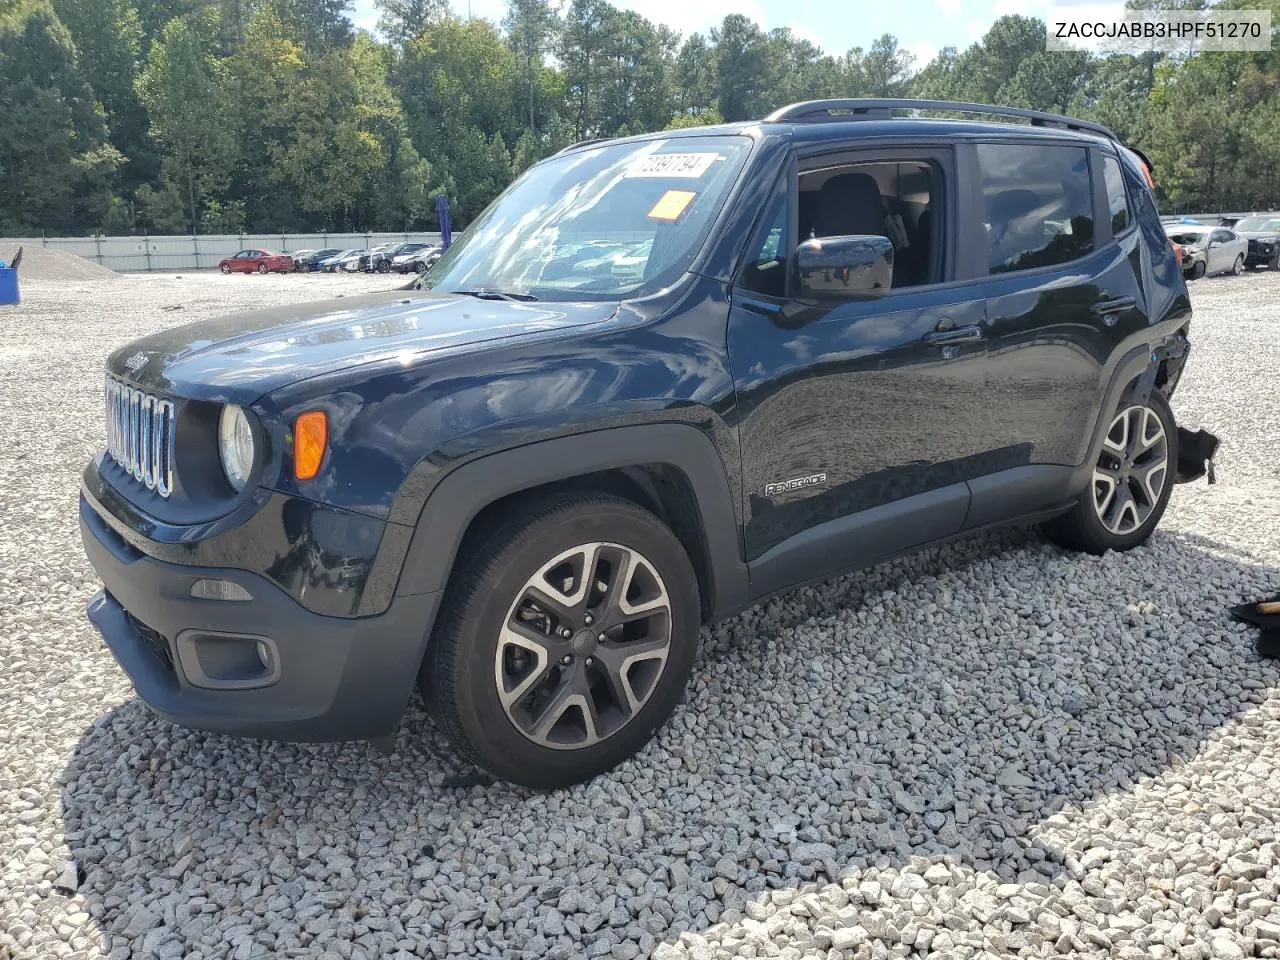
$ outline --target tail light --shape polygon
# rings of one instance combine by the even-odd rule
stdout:
[[[1184,253],[1183,247],[1178,242],[1171,241],[1171,243],[1177,264],[1181,267],[1183,263]]]

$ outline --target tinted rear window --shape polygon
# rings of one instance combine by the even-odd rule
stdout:
[[[1093,251],[1093,219],[1091,185],[1087,152],[1083,147],[1031,144],[979,144],[977,148],[986,210],[986,225],[990,273],[1009,272],[1069,262]]]
[[[1105,186],[1107,194],[1113,234],[1117,235],[1124,231],[1132,221],[1128,206],[1123,173],[1117,158],[1109,156],[1103,156]]]

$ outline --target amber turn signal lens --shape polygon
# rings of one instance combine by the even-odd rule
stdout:
[[[314,478],[317,474],[325,454],[327,443],[327,415],[319,410],[302,413],[296,418],[294,426],[294,471],[296,479],[305,480]]]

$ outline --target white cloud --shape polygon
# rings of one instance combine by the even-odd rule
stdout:
[[[922,69],[937,56],[939,49],[936,44],[926,41],[922,41],[905,45],[906,49],[915,57],[914,70]]]
[[[941,13],[948,18],[953,18],[959,16],[962,8],[962,4],[961,0],[935,0],[935,4]]]
[[[991,25],[991,21],[979,20],[973,20],[968,23],[966,28],[968,37],[970,42],[975,42],[981,40]]]

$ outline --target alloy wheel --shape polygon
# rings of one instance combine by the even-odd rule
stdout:
[[[1238,255],[1233,265],[1232,273],[1237,276],[1243,275],[1244,270],[1244,259],[1243,255]]]
[[[1140,528],[1156,509],[1168,479],[1168,439],[1162,422],[1156,412],[1147,406],[1135,405],[1120,411],[1112,421],[1093,473],[1093,502],[1097,516],[1107,530],[1116,535],[1125,536]]]
[[[493,673],[499,700],[511,723],[527,738],[544,747],[563,750],[586,748],[609,738],[633,720],[653,694],[666,667],[672,640],[672,611],[667,589],[656,568],[638,551],[616,543],[598,542],[579,545],[554,556],[525,582],[507,612],[498,637]]]

